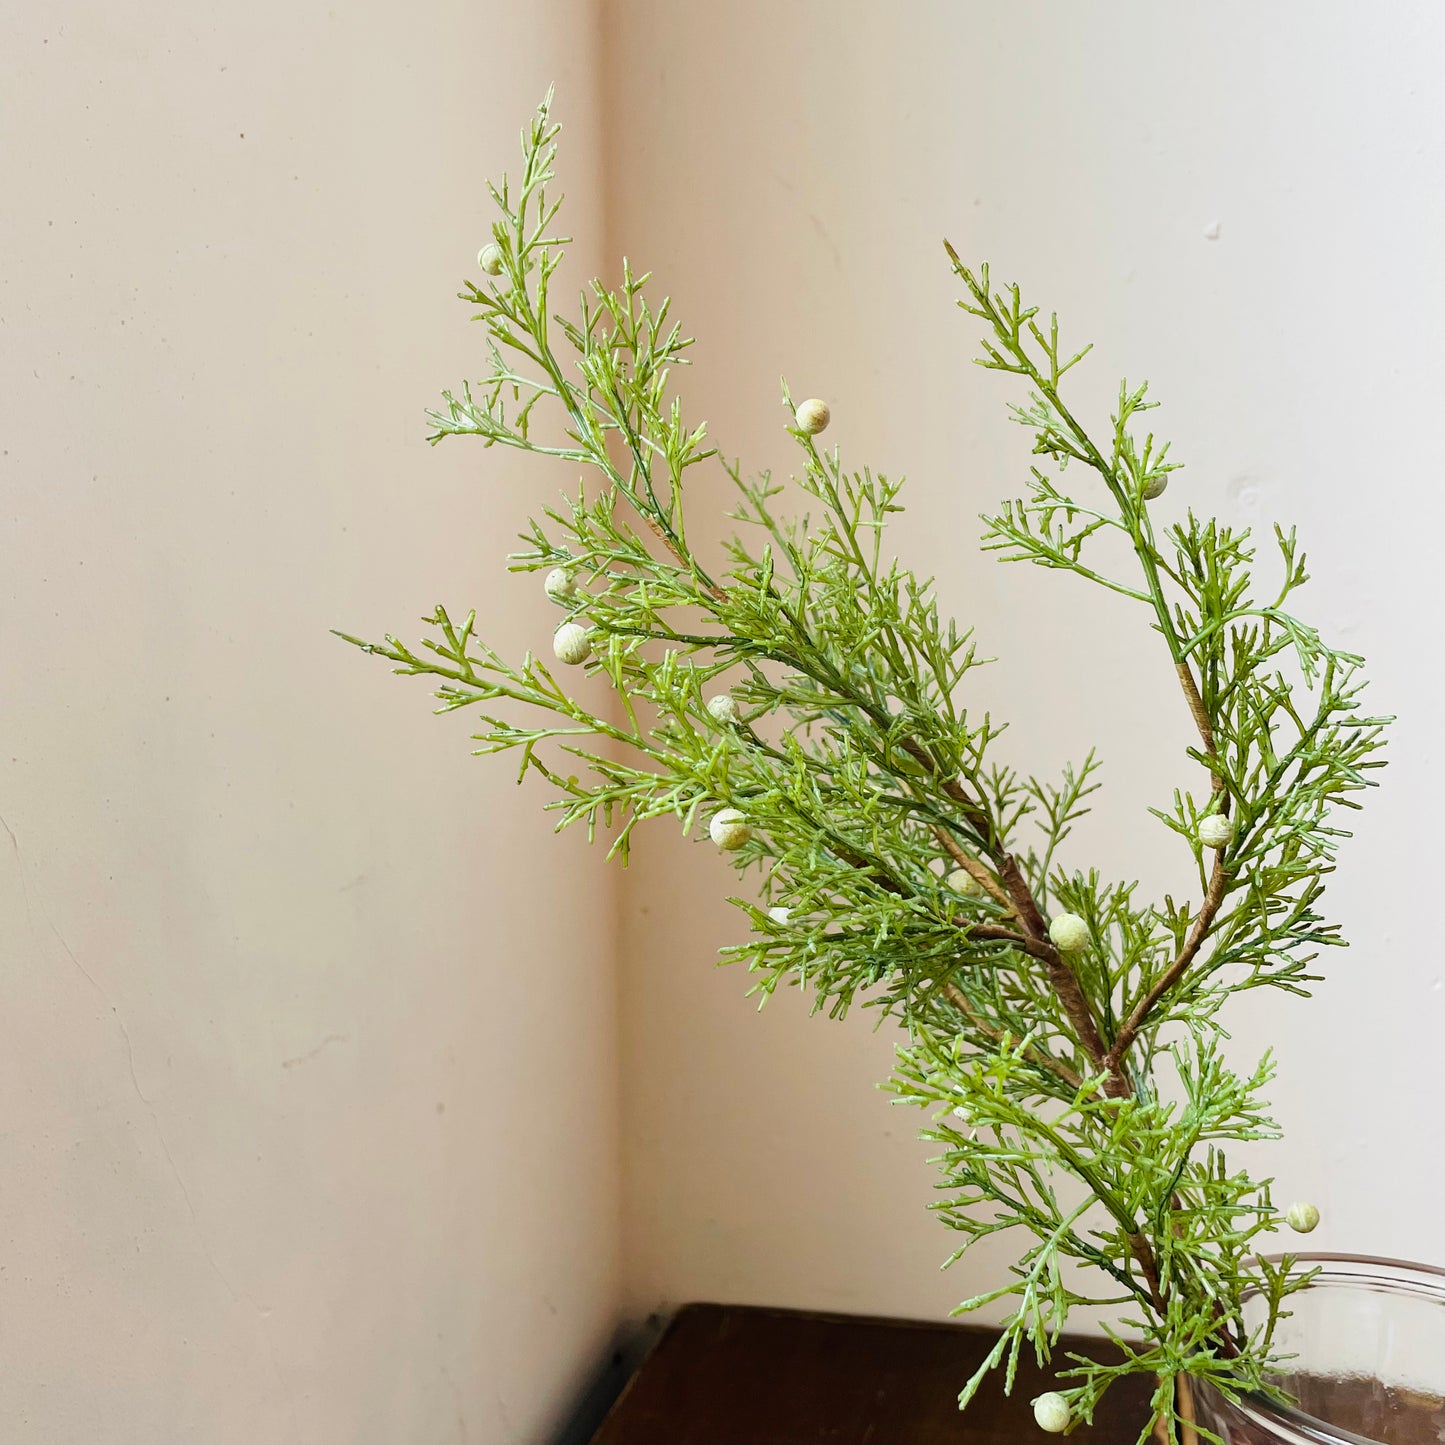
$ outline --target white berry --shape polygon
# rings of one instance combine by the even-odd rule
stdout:
[[[1068,1428],[1071,1417],[1070,1407],[1064,1396],[1057,1392],[1048,1392],[1033,1400],[1033,1410],[1036,1422],[1040,1429],[1048,1433],[1062,1433]]]
[[[770,920],[779,925],[785,925],[789,922],[792,910],[785,906],[774,906],[769,908],[768,913]]]
[[[477,257],[477,261],[481,270],[488,275],[495,276],[500,275],[504,268],[504,259],[500,247],[495,243],[489,243],[480,250]]]
[[[831,416],[830,407],[819,398],[811,398],[802,402],[796,409],[795,418],[798,428],[809,435],[816,435],[824,430],[830,422]]]
[[[567,603],[574,599],[578,590],[576,582],[569,570],[559,567],[550,571],[544,580],[544,589],[548,597],[559,603]]]
[[[705,705],[707,712],[714,721],[721,725],[730,725],[737,721],[738,711],[735,699],[729,693],[719,693],[708,698]]]
[[[714,844],[723,851],[734,851],[744,846],[751,839],[752,831],[743,812],[734,808],[724,808],[713,817],[709,825],[709,834]]]
[[[947,874],[944,881],[947,886],[966,897],[980,897],[984,890],[976,878],[966,869],[959,867]]]
[[[591,641],[587,629],[576,623],[564,623],[553,635],[553,650],[557,660],[567,665],[579,665],[585,662],[591,653]]]
[[[1236,829],[1234,820],[1229,816],[1217,813],[1208,815],[1199,821],[1197,832],[1198,841],[1202,847],[1214,849],[1223,849],[1232,842]]]
[[[1066,912],[1058,915],[1051,921],[1048,931],[1050,940],[1061,952],[1074,952],[1084,949],[1090,941],[1089,927],[1085,920],[1077,914]]]
[[[1146,500],[1155,500],[1164,493],[1168,485],[1168,474],[1164,472],[1150,474],[1144,480],[1141,490],[1142,497]]]
[[[1286,1211],[1286,1221],[1294,1231],[1304,1234],[1312,1232],[1320,1222],[1320,1211],[1312,1202],[1295,1202]]]

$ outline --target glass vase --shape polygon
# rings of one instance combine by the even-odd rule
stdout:
[[[1278,1382],[1298,1403],[1288,1408],[1251,1395],[1233,1403],[1206,1384],[1194,1390],[1198,1424],[1230,1445],[1441,1445],[1445,1440],[1445,1270],[1386,1259],[1319,1253],[1297,1255],[1298,1267],[1319,1269],[1315,1282],[1289,1299],[1290,1318],[1280,1322],[1275,1335],[1275,1352],[1292,1356]]]

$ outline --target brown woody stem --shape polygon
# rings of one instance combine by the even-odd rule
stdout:
[[[1180,979],[1192,964],[1210,929],[1221,905],[1229,875],[1224,865],[1222,851],[1216,851],[1208,891],[1184,944],[1176,958],[1134,1008],[1119,1030],[1108,1055],[1108,1061],[1114,1068],[1118,1066],[1158,1003]]]
[[[1175,667],[1192,716],[1200,735],[1206,755],[1212,765],[1217,760],[1217,749],[1211,720],[1205,707],[1192,670],[1187,661],[1179,661]],[[1213,791],[1217,793],[1223,790],[1224,784],[1217,771],[1211,765],[1211,784]],[[1228,812],[1228,796],[1221,801],[1221,811]]]
[[[966,871],[993,898],[1004,907],[1012,910],[1012,901],[987,867],[968,854],[945,827],[935,825],[933,832],[945,850],[957,865]]]
[[[1207,937],[1222,904],[1229,879],[1222,850],[1216,850],[1206,895],[1187,937],[1176,958],[1132,1010],[1119,1030],[1109,1051],[1108,1062],[1113,1067],[1119,1067],[1128,1050],[1160,1001],[1187,972]],[[1213,728],[1189,663],[1182,661],[1175,666],[1211,768],[1211,786],[1219,798],[1219,811],[1227,815],[1230,800],[1215,766],[1218,754]]]
[[[1021,925],[1031,944],[1025,950],[1044,963],[1050,982],[1074,1028],[1080,1044],[1095,1070],[1106,1074],[1105,1091],[1112,1098],[1126,1098],[1133,1092],[1117,1063],[1111,1064],[1091,1008],[1076,975],[1049,938],[1045,922],[1014,856],[1009,853],[1001,859],[1000,876],[1012,900]]]
[[[1188,1375],[1184,1371],[1175,1375],[1175,1411],[1181,1425],[1181,1445],[1197,1445],[1198,1435],[1195,1424],[1196,1416],[1192,1384]]]

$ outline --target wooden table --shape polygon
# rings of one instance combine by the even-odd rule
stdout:
[[[1033,1421],[1029,1400],[1053,1385],[1029,1358],[1022,1362],[1012,1398],[1002,1394],[1002,1374],[996,1372],[964,1413],[958,1411],[956,1394],[997,1338],[988,1329],[739,1306],[693,1304],[681,1308],[594,1435],[593,1445],[1005,1445],[1042,1445],[1047,1439]],[[1136,1376],[1111,1389],[1091,1428],[1073,1431],[1068,1440],[1086,1445],[1134,1445],[1147,1421],[1148,1382]],[[1104,1341],[1076,1338],[1063,1343],[1084,1353],[1108,1349]]]

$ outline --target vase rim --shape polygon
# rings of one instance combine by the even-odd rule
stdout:
[[[1445,1267],[1387,1256],[1364,1255],[1346,1252],[1310,1251],[1283,1251],[1259,1256],[1261,1260],[1271,1264],[1281,1264],[1287,1260],[1314,1265],[1344,1264],[1405,1271],[1414,1274],[1445,1280]]]
[[[1287,1251],[1258,1256],[1263,1262],[1278,1265],[1288,1261],[1311,1268],[1319,1268],[1325,1277],[1318,1283],[1325,1286],[1373,1281],[1445,1303],[1445,1268],[1399,1258],[1327,1251]],[[1294,1406],[1277,1403],[1252,1391],[1240,1393],[1237,1406],[1267,1428],[1272,1421],[1286,1424],[1302,1438],[1323,1445],[1376,1445],[1380,1443],[1331,1423]],[[1331,1266],[1354,1267],[1349,1273],[1331,1271]],[[1314,1282],[1305,1288],[1318,1287]]]

